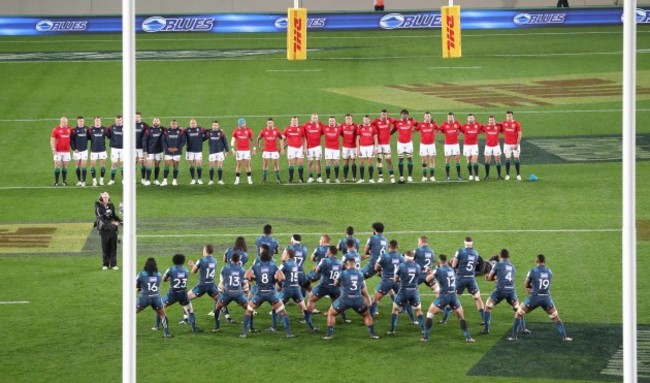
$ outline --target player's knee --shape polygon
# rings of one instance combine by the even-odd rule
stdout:
[[[551,320],[558,321],[560,320],[558,311],[556,310],[549,314],[549,317]]]
[[[491,310],[494,306],[494,302],[490,300],[488,300],[485,305],[486,310]]]
[[[249,304],[249,305],[246,306],[246,310],[250,312],[251,312],[255,311],[255,307],[254,306]]]
[[[478,291],[473,294],[472,295],[472,296],[475,301],[479,301],[481,300],[480,291]]]
[[[422,308],[421,304],[417,304],[419,305],[413,307],[415,311],[416,310],[417,312],[417,310],[421,310]]]
[[[524,306],[521,306],[517,309],[516,314],[516,315],[520,317],[524,316],[526,312],[525,311],[523,307]]]
[[[186,312],[191,313],[193,312],[193,308],[191,304],[186,304],[188,305],[184,305],[183,308]]]
[[[398,310],[398,312],[401,308],[401,305],[395,302],[393,302],[393,310]]]
[[[285,307],[283,303],[280,303],[277,307],[276,309],[275,307],[275,311],[279,313],[283,312],[285,309]]]
[[[429,319],[433,319],[434,315],[431,311],[428,311],[426,317]]]

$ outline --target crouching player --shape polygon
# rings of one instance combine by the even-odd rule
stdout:
[[[165,271],[162,278],[163,282],[170,281],[170,288],[166,296],[162,300],[165,308],[166,308],[177,302],[183,307],[185,313],[187,313],[192,332],[203,332],[200,328],[196,327],[195,316],[191,302],[188,295],[187,286],[187,282],[190,273],[189,270],[184,267],[185,257],[183,254],[175,254],[172,259],[174,265]],[[151,330],[158,330],[160,323],[160,317],[157,317],[157,321],[156,326]]]
[[[418,289],[419,281],[419,277],[421,273],[421,268],[418,264],[414,262],[414,252],[408,251],[403,254],[405,262],[400,264],[395,271],[395,281],[399,286],[393,306],[391,318],[391,327],[387,334],[394,336],[398,319],[402,306],[407,305],[412,306],[417,316],[417,322],[423,332],[424,330],[424,320],[421,306],[421,302]]]
[[[163,328],[163,333],[165,338],[170,338],[173,336],[169,333],[167,316],[160,296],[160,286],[162,278],[158,271],[156,262],[154,258],[148,258],[144,266],[144,270],[138,275],[136,282],[136,287],[140,294],[137,302],[136,313],[139,313],[149,306],[153,308],[161,319],[161,323]]]
[[[422,342],[427,342],[429,338],[430,333],[433,322],[434,315],[442,311],[449,306],[459,319],[461,328],[465,337],[467,343],[472,343],[474,342],[470,335],[467,324],[464,318],[463,309],[456,293],[456,274],[453,268],[448,265],[446,255],[442,254],[438,257],[440,266],[427,276],[427,281],[432,283],[435,279],[440,289],[439,294],[435,301],[430,305],[425,323],[424,336],[419,340]]]
[[[567,336],[566,331],[550,294],[550,287],[553,274],[550,269],[545,266],[545,257],[542,253],[536,256],[536,267],[532,268],[528,273],[525,282],[525,289],[531,293],[517,311],[515,317],[512,336],[507,339],[511,341],[516,341],[519,333],[523,325],[523,316],[538,307],[542,308],[554,322],[557,329],[563,341],[572,341],[573,339]]]
[[[320,260],[314,270],[315,274],[320,276],[321,281],[313,290],[310,296],[308,306],[308,311],[311,313],[316,313],[315,308],[315,303],[323,297],[328,296],[334,301],[340,297],[340,289],[334,285],[342,269],[341,263],[338,261],[337,256],[338,251],[335,246],[327,246],[326,257]]]
[[[336,316],[349,308],[351,308],[364,317],[365,324],[369,331],[370,339],[380,339],[375,333],[373,319],[369,312],[370,297],[366,288],[363,274],[355,267],[356,263],[354,256],[347,254],[345,263],[346,269],[340,272],[334,286],[340,287],[341,296],[333,302],[328,312],[327,325],[327,334],[322,339],[329,340],[333,339],[333,335]]]
[[[218,287],[221,292],[214,312],[215,316],[215,325],[213,332],[220,332],[220,315],[222,308],[227,307],[229,303],[233,301],[246,310],[248,301],[246,295],[248,291],[248,285],[246,280],[244,279],[245,271],[240,261],[240,252],[233,252],[230,258],[230,262],[225,265],[221,271],[221,280]]]

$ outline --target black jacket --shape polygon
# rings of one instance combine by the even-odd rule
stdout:
[[[98,200],[95,204],[95,211],[96,217],[95,226],[98,230],[117,231],[117,227],[110,222],[114,221],[122,222],[122,220],[116,213],[114,204],[110,201],[106,207],[100,202]]]

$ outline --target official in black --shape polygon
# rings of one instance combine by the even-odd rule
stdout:
[[[118,227],[122,224],[122,220],[116,213],[114,204],[110,200],[110,196],[106,191],[100,194],[99,199],[95,204],[95,209],[96,219],[95,224],[101,238],[103,261],[103,265],[102,270],[107,270],[111,268],[118,271],[117,259]]]

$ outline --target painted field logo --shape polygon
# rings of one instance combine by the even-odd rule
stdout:
[[[382,29],[413,29],[436,28],[441,26],[441,16],[437,14],[426,13],[418,14],[409,14],[405,15],[398,13],[391,13],[381,17],[379,24]]]
[[[60,21],[42,20],[35,24],[35,30],[39,32],[74,32],[85,31],[87,28],[88,21],[73,21],[75,20]]]
[[[565,22],[566,17],[566,13],[520,13],[514,16],[513,21],[516,25],[534,25],[557,24],[561,24]]]
[[[81,252],[88,237],[92,232],[92,223],[61,223],[59,224],[16,224],[0,225],[0,255],[7,254],[37,254],[39,255],[51,253],[77,253]]]
[[[212,30],[215,22],[214,18],[192,17],[171,17],[153,16],[144,20],[141,25],[143,31],[148,32],[207,32]]]

